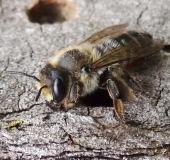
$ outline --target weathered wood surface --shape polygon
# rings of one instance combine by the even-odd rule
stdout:
[[[52,52],[70,45],[76,44],[88,37],[93,33],[110,25],[128,22],[130,23],[130,28],[144,30],[153,34],[155,38],[164,37],[165,43],[170,42],[170,17],[169,2],[164,0],[160,1],[158,0],[144,1],[140,2],[131,0],[130,1],[108,0],[101,1],[97,0],[75,0],[78,10],[78,18],[69,22],[41,25],[29,22],[25,13],[25,9],[33,2],[30,0],[25,1],[17,0],[0,0],[0,128],[0,159],[37,159],[58,158],[65,159],[70,158],[74,159],[78,158],[87,158],[124,159],[169,159],[170,155],[170,73],[170,54],[162,53],[158,56],[152,58],[149,64],[141,70],[138,78],[147,88],[146,93],[137,95],[137,101],[134,103],[125,103],[125,112],[126,124],[121,124],[113,117],[112,107],[91,107],[79,106],[72,109],[67,112],[60,110],[54,111],[46,104],[42,98],[36,104],[34,100],[37,93],[36,84],[31,79],[19,76],[9,75],[5,74],[3,70],[13,70],[25,72],[37,76],[39,71],[43,66],[45,62]],[[18,120],[21,125],[18,129],[9,127],[14,120]]]

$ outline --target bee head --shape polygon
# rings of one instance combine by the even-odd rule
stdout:
[[[67,88],[69,80],[68,75],[65,71],[57,69],[58,68],[54,68],[50,65],[48,64],[41,70],[40,75],[40,80],[44,85],[40,88],[39,93],[40,94],[42,89],[45,88],[51,88],[53,99],[55,101],[58,103],[62,101],[65,97],[67,93]],[[38,94],[36,99],[38,100],[39,95]]]

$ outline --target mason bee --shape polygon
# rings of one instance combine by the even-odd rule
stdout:
[[[98,89],[107,90],[108,94],[112,100],[115,114],[118,119],[122,119],[124,116],[123,108],[122,97],[127,101],[135,101],[135,96],[134,91],[140,90],[139,85],[129,73],[127,69],[126,70],[127,66],[138,60],[149,56],[160,51],[168,47],[164,46],[163,42],[153,39],[150,34],[135,31],[131,31],[127,29],[128,24],[122,24],[118,25],[112,26],[101,31],[96,33],[89,38],[77,45],[66,48],[59,51],[54,52],[54,54],[48,61],[45,67],[40,70],[39,78],[21,72],[17,72],[9,71],[12,73],[21,74],[33,78],[39,82],[39,92],[36,98],[36,102],[37,101],[41,93],[45,99],[50,102],[54,102],[59,105],[63,105],[67,109],[71,108],[78,102],[80,98],[87,96],[94,92]]]

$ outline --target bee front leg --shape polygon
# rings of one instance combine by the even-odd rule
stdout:
[[[113,101],[114,112],[116,116],[117,119],[121,121],[123,121],[124,117],[124,107],[122,102],[119,98],[118,100],[119,94],[119,92],[117,87],[114,81],[110,79],[109,78],[106,82],[106,87],[108,91],[109,95]]]
[[[65,102],[64,107],[66,110],[66,111],[74,107],[75,103],[66,103]]]
[[[65,108],[66,109],[70,109],[70,108],[74,107],[75,103],[76,104],[78,97],[79,99],[80,93],[80,86],[81,84],[77,81],[75,81],[72,85],[69,93],[68,98],[66,101],[65,106],[64,104]]]

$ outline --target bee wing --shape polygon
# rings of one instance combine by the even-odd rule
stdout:
[[[92,45],[95,46],[97,45],[106,39],[111,38],[109,37],[115,38],[113,37],[118,37],[120,35],[125,31],[128,26],[128,23],[125,23],[123,24],[111,26],[107,28],[103,29],[103,30],[96,33],[81,43],[82,44],[87,42]]]
[[[98,55],[100,55],[98,59],[94,59],[92,63],[90,65],[94,70],[102,68],[113,64],[122,65],[122,63],[126,64],[132,62],[137,59],[143,58],[160,51],[163,47],[162,43],[156,40],[153,40],[151,35],[147,33],[141,33],[134,31],[128,31],[127,29],[128,23],[123,24],[109,27],[93,35],[89,38],[87,39],[83,42],[80,44],[89,44],[95,51]]]
[[[153,39],[147,38],[143,36],[142,35],[143,42],[139,40],[142,40],[140,39],[136,39],[132,40],[124,45],[120,45],[117,47],[107,51],[98,59],[93,61],[90,65],[93,70],[95,70],[106,67],[113,64],[116,65],[129,64],[135,60],[151,55],[158,52],[162,49],[163,45],[162,43],[158,41],[154,41]]]

